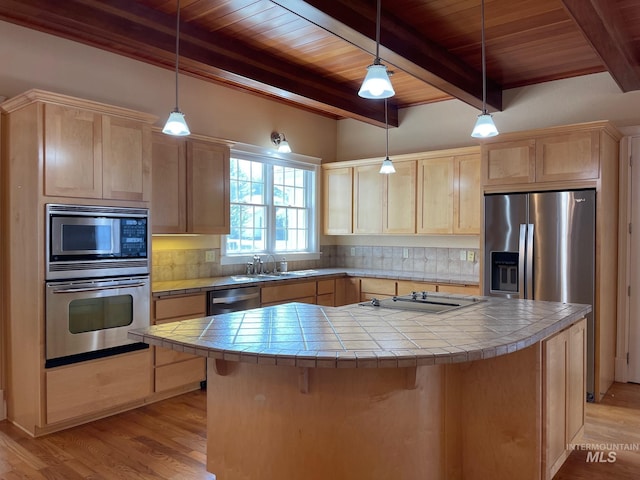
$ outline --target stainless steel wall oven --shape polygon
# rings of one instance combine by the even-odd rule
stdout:
[[[150,235],[148,223],[148,210],[135,208],[48,204],[46,208],[46,245],[45,324],[46,364],[47,368],[149,347],[147,345],[127,339],[129,329],[147,327],[150,322],[150,298],[149,257]]]

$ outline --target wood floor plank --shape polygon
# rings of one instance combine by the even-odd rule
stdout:
[[[215,476],[206,471],[206,391],[193,392],[71,429],[34,439],[6,422],[0,422],[0,480],[197,480],[215,480]],[[600,404],[587,404],[585,432],[582,442],[589,445],[616,444],[638,445],[640,450],[640,385],[615,383]],[[636,480],[640,478],[640,451],[615,451],[615,462],[588,462],[588,451],[575,450],[553,480]]]

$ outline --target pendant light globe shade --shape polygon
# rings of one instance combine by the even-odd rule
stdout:
[[[184,114],[177,109],[170,113],[170,115],[162,131],[163,133],[175,136],[186,136],[190,135],[190,131],[184,117]]]
[[[389,78],[387,67],[379,63],[375,63],[367,67],[367,73],[358,94],[361,97],[369,99],[380,99],[389,98],[395,95],[395,92]]]
[[[471,134],[472,137],[477,138],[487,138],[497,136],[499,133],[494,123],[491,115],[487,113],[483,113],[478,116],[475,126]]]
[[[388,157],[383,160],[383,161],[379,171],[380,174],[391,174],[396,173],[396,171],[390,158]]]

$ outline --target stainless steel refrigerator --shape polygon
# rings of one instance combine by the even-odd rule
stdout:
[[[484,255],[484,295],[595,305],[595,228],[596,196],[595,189],[584,190],[502,194],[489,194],[485,196]],[[592,401],[594,390],[594,321],[592,312],[587,317],[587,398]]]

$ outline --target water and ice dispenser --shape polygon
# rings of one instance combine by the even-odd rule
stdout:
[[[495,251],[491,253],[491,293],[502,293],[509,294],[518,292],[519,266],[519,256],[518,252]]]

